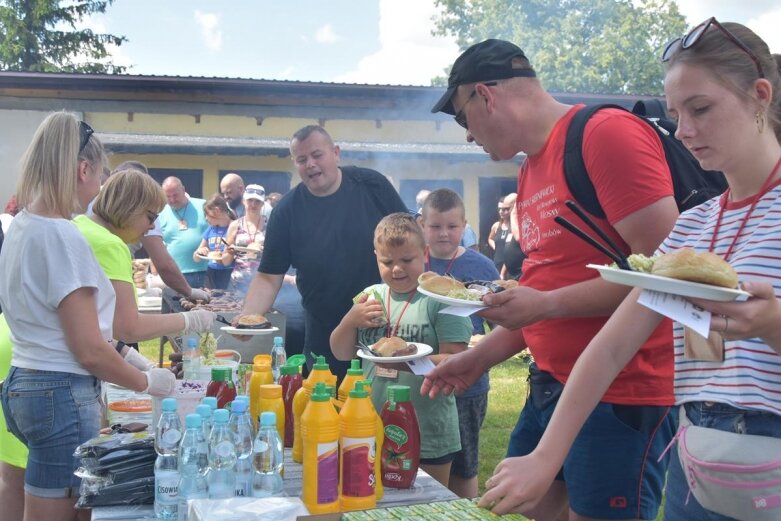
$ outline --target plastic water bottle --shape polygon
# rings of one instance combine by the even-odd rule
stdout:
[[[178,450],[180,441],[182,437],[182,427],[176,410],[178,405],[175,398],[167,398],[162,401],[162,413],[155,430],[155,448],[157,455],[154,467],[155,483],[155,495],[154,506],[155,514],[158,519],[177,519],[179,475],[178,470]]]
[[[182,355],[183,378],[186,380],[197,380],[200,372],[200,353],[198,347],[198,339],[194,337],[187,337]]]
[[[228,425],[229,417],[228,411],[224,409],[216,409],[213,414],[213,425],[209,439],[208,458],[209,462],[208,485],[210,499],[227,499],[235,496],[235,477],[234,470],[237,458],[235,442],[235,436]]]
[[[208,440],[211,432],[212,422],[212,409],[208,404],[202,403],[196,407],[196,412],[201,418],[201,425],[204,441],[207,448],[207,456],[208,454]]]
[[[250,497],[252,479],[252,464],[251,459],[252,453],[253,433],[253,429],[251,421],[247,412],[248,406],[248,400],[241,399],[237,399],[232,402],[232,407],[229,422],[229,428],[233,433],[235,438],[236,456],[237,458],[235,468],[235,496],[240,497]]]
[[[287,357],[284,345],[284,341],[282,337],[278,336],[274,336],[273,345],[271,352],[272,362],[272,372],[274,383],[278,383],[280,375],[280,368],[285,365],[287,361]]]
[[[191,414],[186,417],[186,430],[180,444],[178,458],[178,466],[180,477],[178,488],[178,520],[187,521],[188,517],[188,499],[208,499],[208,487],[206,476],[208,469],[208,447],[203,435],[201,415],[197,414]]]
[[[252,486],[252,497],[258,497],[279,496],[283,494],[283,483],[282,472],[284,464],[282,442],[278,435],[276,423],[276,415],[272,412],[262,412],[260,418],[260,427],[253,444],[253,460],[254,472]]]

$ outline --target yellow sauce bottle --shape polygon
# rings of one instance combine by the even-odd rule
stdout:
[[[281,440],[284,440],[285,410],[282,395],[282,387],[277,384],[265,384],[260,386],[259,391],[259,405],[260,413],[268,411],[275,413],[277,430]]]
[[[377,501],[380,501],[384,495],[384,487],[382,481],[381,459],[379,451],[382,449],[384,441],[384,425],[380,416],[375,409],[373,409],[376,423],[377,425],[376,445],[378,453],[375,458],[375,489]],[[368,393],[370,399],[372,392],[372,380],[363,380],[364,388]]]
[[[377,430],[376,413],[363,382],[358,381],[349,395],[339,415],[340,477],[340,511],[362,510],[374,508],[377,502],[375,486],[375,463],[378,455],[376,441]]]
[[[305,410],[301,417],[301,434],[303,446],[303,483],[302,500],[311,514],[333,513],[339,511],[339,452],[338,448],[339,432],[339,417],[332,405],[330,394],[326,391],[323,383],[319,382],[315,386]]]
[[[294,441],[292,451],[292,458],[294,462],[301,463],[303,455],[303,448],[301,434],[301,417],[305,409],[315,385],[317,382],[327,383],[336,378],[331,372],[330,369],[323,356],[318,356],[312,370],[300,389],[296,393],[293,400],[294,428]]]
[[[250,379],[249,391],[250,405],[249,409],[255,430],[257,431],[260,412],[260,385],[273,384],[273,377],[270,362],[260,361],[254,363],[253,368],[252,375]]]
[[[338,400],[343,403],[347,400],[350,391],[352,391],[356,382],[364,379],[361,367],[360,359],[353,359],[351,362],[351,367],[347,370],[346,375],[338,389]]]

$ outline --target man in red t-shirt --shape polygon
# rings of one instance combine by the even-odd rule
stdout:
[[[521,151],[528,155],[518,174],[517,214],[525,260],[519,288],[485,297],[490,308],[480,315],[498,325],[479,345],[439,365],[428,376],[422,391],[432,394],[464,390],[484,371],[528,347],[536,360],[530,369],[530,393],[510,440],[507,457],[496,469],[510,476],[518,457],[531,453],[544,432],[562,388],[579,356],[629,291],[628,287],[607,283],[585,264],[607,264],[611,260],[555,223],[556,215],[576,223],[580,220],[563,204],[572,197],[563,174],[563,155],[566,132],[573,115],[581,108],[560,103],[544,90],[521,49],[508,41],[488,40],[468,48],[452,67],[447,91],[431,111],[450,113],[467,132],[467,140],[481,145],[493,160],[509,160]],[[674,404],[672,380],[673,368],[672,327],[665,321],[611,385],[575,441],[558,476],[550,476],[551,487],[535,494],[543,499],[528,505],[515,498],[518,480],[502,479],[497,512],[518,511],[536,519],[556,519],[569,504],[572,519],[655,519],[661,499],[667,459],[657,462],[675,431],[669,408]],[[652,254],[672,228],[678,214],[662,145],[651,127],[624,111],[605,109],[595,114],[586,124],[583,146],[585,164],[607,218],[594,220],[626,252]],[[500,486],[489,479],[486,487]]]

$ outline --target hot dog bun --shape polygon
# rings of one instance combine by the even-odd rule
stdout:
[[[409,344],[403,339],[396,336],[390,337],[383,337],[372,346],[373,351],[379,355],[385,357],[390,357],[395,356],[396,353],[402,351],[407,350]]]
[[[428,291],[442,295],[446,295],[451,291],[465,288],[464,284],[456,280],[451,277],[439,275],[433,272],[425,272],[419,276],[418,280],[419,286]]]
[[[666,254],[656,258],[651,273],[657,275],[683,280],[708,284],[732,289],[738,287],[738,276],[733,268],[719,256],[709,252],[697,253],[692,248],[683,248],[674,252]]]

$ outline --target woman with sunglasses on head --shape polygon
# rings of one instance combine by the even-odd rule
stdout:
[[[174,377],[167,369],[153,369],[143,372],[124,359],[111,344],[115,294],[84,238],[70,220],[73,214],[82,213],[99,191],[102,166],[106,161],[102,145],[92,134],[92,129],[69,113],[59,112],[50,115],[41,123],[23,157],[17,196],[23,209],[15,218],[0,254],[0,302],[12,336],[12,365],[0,395],[8,427],[30,450],[25,476],[25,520],[75,520],[77,512],[74,508],[80,481],[73,473],[78,464],[72,453],[77,446],[98,434],[100,417],[99,392],[101,379],[134,390],[159,396],[168,394],[173,389]]]
[[[165,195],[159,184],[150,176],[135,170],[125,170],[114,173],[102,187],[94,202],[91,216],[82,215],[75,217],[74,222],[86,239],[105,274],[109,279],[116,295],[116,304],[113,322],[114,338],[123,343],[135,342],[183,332],[184,334],[199,333],[210,329],[214,318],[214,312],[203,310],[196,310],[172,314],[143,314],[138,311],[135,286],[132,273],[132,261],[128,245],[137,243],[144,234],[154,227],[154,222],[166,203]],[[137,367],[145,370],[155,365],[141,355],[134,349],[126,347],[125,358]]]
[[[234,267],[231,277],[230,289],[244,295],[247,291],[260,263],[265,235],[265,223],[262,212],[265,200],[265,190],[262,186],[255,184],[249,184],[245,189],[243,196],[245,215],[232,222],[228,228],[227,237],[227,255],[223,256],[222,262],[227,265],[234,261]],[[243,249],[237,251],[236,246]]]
[[[746,291],[754,295],[745,302],[718,302],[690,299],[713,314],[710,340],[687,333],[675,322],[675,374],[674,387],[682,425],[691,424],[708,428],[697,432],[742,444],[730,455],[741,461],[758,443],[779,447],[758,456],[760,462],[778,466],[781,449],[781,309],[781,233],[777,230],[781,208],[781,87],[777,57],[771,55],[766,44],[748,28],[735,23],[720,24],[712,18],[668,46],[662,58],[666,66],[665,93],[670,114],[678,120],[677,136],[691,151],[705,170],[722,170],[730,184],[726,193],[682,214],[668,238],[661,245],[658,253],[668,253],[686,247],[701,252],[711,251],[733,265]],[[662,320],[662,316],[637,303],[640,289],[631,292],[577,361],[543,439],[529,456],[502,460],[489,480],[481,505],[493,507],[495,512],[529,511],[549,488],[582,425],[611,382]],[[771,477],[763,478],[767,489],[760,493],[747,484],[751,476],[734,472],[714,485],[723,486],[706,501],[710,511],[694,497],[709,487],[701,483],[690,486],[683,468],[692,475],[692,459],[682,466],[677,452],[694,446],[673,447],[666,487],[665,520],[781,519],[781,480]],[[706,343],[711,356],[696,348]],[[755,435],[751,439],[732,433]],[[448,382],[434,382],[438,389]],[[721,440],[710,447],[723,446]]]

